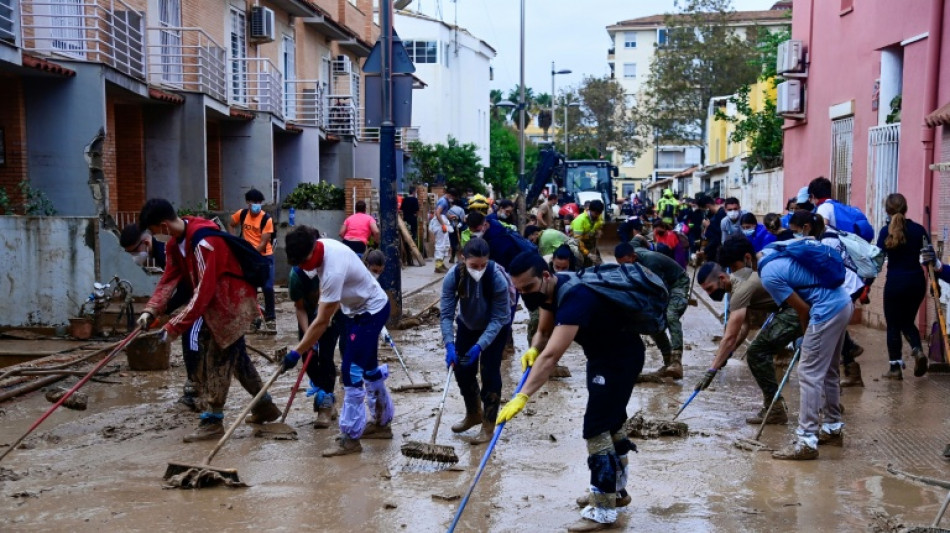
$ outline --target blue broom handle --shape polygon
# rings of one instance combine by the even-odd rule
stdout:
[[[458,509],[448,530],[449,533],[453,533],[469,500],[483,472],[504,427],[507,422],[503,422],[496,426],[493,437],[480,463],[474,479],[471,484]],[[524,385],[530,373],[531,370],[530,366],[523,374],[514,392],[515,395],[519,393]]]

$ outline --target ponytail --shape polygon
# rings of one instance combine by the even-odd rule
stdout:
[[[885,202],[885,210],[891,219],[888,228],[888,234],[885,240],[885,248],[892,249],[897,247],[906,243],[906,221],[907,203],[905,198],[901,193],[889,194]]]

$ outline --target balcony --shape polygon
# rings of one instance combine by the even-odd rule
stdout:
[[[396,147],[408,152],[411,151],[410,146],[411,142],[420,140],[419,131],[419,127],[405,127],[401,128],[397,128],[395,132],[395,143]],[[360,141],[377,143],[380,142],[380,128],[372,127],[367,127],[361,126],[358,138]]]
[[[17,15],[15,5],[15,0],[0,0],[0,40],[13,45],[17,45]]]
[[[356,135],[360,124],[359,118],[360,110],[355,104],[352,97],[346,96],[338,96],[332,95],[327,97],[327,111],[325,127],[327,133],[342,136],[352,136]]]
[[[201,28],[168,27],[149,27],[148,68],[150,83],[174,90],[206,94],[223,103],[227,103],[227,51],[222,47]]]
[[[283,117],[283,97],[282,76],[276,65],[270,60],[266,58],[231,59],[231,67],[229,75],[231,99],[232,105],[250,110],[269,113],[278,117]]]
[[[146,77],[143,13],[120,0],[78,0],[70,2],[58,1],[20,0],[20,24],[22,35],[22,49],[41,55],[62,57],[103,64],[129,76],[144,81]]]
[[[300,125],[320,127],[325,129],[326,123],[325,107],[326,101],[324,83],[318,80],[285,80],[284,85],[284,117],[286,121]]]

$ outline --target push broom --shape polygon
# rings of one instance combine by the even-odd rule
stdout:
[[[451,365],[448,371],[431,438],[428,442],[406,442],[401,448],[402,454],[411,459],[420,459],[427,462],[434,462],[439,469],[447,467],[458,462],[458,458],[452,446],[435,444],[445,404],[454,365]]]

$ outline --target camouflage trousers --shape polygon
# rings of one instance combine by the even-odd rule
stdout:
[[[201,329],[198,340],[199,359],[194,378],[194,384],[198,394],[199,406],[203,411],[221,412],[225,405],[231,382],[232,375],[237,378],[244,389],[252,396],[256,395],[262,387],[262,381],[253,363],[247,353],[244,336],[228,347],[220,347],[214,340],[208,327]],[[270,395],[265,395],[258,405],[268,404],[271,400]]]
[[[688,298],[685,290],[680,290],[674,289],[670,293],[666,316],[669,335],[664,331],[650,336],[663,356],[665,366],[673,362],[669,359],[672,352],[675,351],[682,353],[683,349],[683,332],[681,318],[685,312],[688,305]]]
[[[751,373],[762,391],[765,405],[769,404],[778,389],[778,384],[775,373],[774,358],[775,354],[782,350],[789,344],[803,335],[798,315],[794,309],[788,308],[777,313],[768,325],[759,331],[746,352],[746,357]]]

